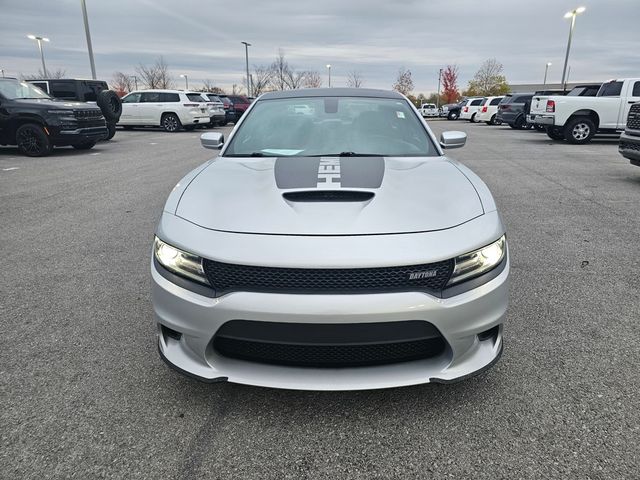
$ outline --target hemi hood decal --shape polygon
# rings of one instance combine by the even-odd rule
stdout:
[[[316,188],[323,189],[352,188],[375,189],[380,188],[385,170],[385,161],[383,157],[278,157],[275,162],[274,172],[277,188],[282,189],[309,189]]]

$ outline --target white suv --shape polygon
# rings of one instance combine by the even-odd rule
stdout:
[[[161,126],[165,131],[172,132],[178,131],[183,127],[188,130],[193,130],[198,124],[208,124],[210,120],[209,110],[204,98],[198,92],[188,92],[176,90],[141,90],[132,92],[122,99],[122,113],[118,125],[128,128],[135,126]]]
[[[502,122],[497,122],[496,117],[498,105],[505,96],[490,96],[492,97],[487,97],[481,105],[474,119],[477,122],[484,122],[489,125],[496,125]]]
[[[484,98],[473,98],[466,100],[460,111],[460,119],[467,120],[474,122],[477,113],[480,107],[484,100]]]
[[[438,117],[439,114],[438,109],[435,104],[422,104],[420,110],[419,110],[422,116],[425,117]]]

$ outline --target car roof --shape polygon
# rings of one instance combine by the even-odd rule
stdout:
[[[182,90],[162,89],[146,89],[142,90],[135,90],[129,93],[147,93],[151,92],[166,93],[198,93],[196,92],[192,92],[188,91],[186,92]]]
[[[259,98],[263,100],[289,98],[318,97],[365,97],[397,99],[405,100],[402,95],[396,92],[392,91],[374,89],[352,88],[320,88],[314,89],[310,88],[308,89],[288,90],[284,91],[270,92],[264,94]]]

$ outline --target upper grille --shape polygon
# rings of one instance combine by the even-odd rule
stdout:
[[[629,112],[626,128],[630,130],[640,130],[640,103],[635,103],[637,104],[632,105]]]
[[[313,190],[309,191],[303,191],[287,192],[282,195],[287,200],[297,202],[361,202],[369,200],[374,196],[374,192],[364,191],[336,190]]]
[[[78,126],[83,127],[105,126],[105,120],[100,109],[82,109],[80,110],[74,110],[74,115],[78,122]]]
[[[271,292],[282,293],[320,294],[341,294],[374,293],[406,291],[424,291],[436,294],[441,292],[451,275],[454,265],[453,260],[418,265],[372,268],[327,269],[267,267],[231,264],[204,259],[203,264],[204,271],[211,285],[216,291],[216,296],[233,291]]]

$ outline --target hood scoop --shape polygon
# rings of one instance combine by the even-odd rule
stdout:
[[[288,201],[293,202],[363,202],[368,201],[373,198],[375,194],[369,191],[339,190],[330,190],[314,189],[316,190],[296,191],[283,193],[283,198]]]

